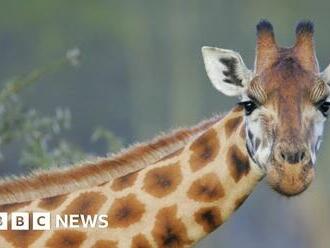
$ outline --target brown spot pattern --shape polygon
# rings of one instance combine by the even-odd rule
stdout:
[[[248,197],[249,195],[250,194],[246,194],[238,198],[235,202],[235,210],[239,208],[245,201]]]
[[[177,205],[172,206],[168,207],[159,210],[156,216],[155,224],[152,231],[152,235],[158,247],[164,247],[168,248],[173,247],[183,247],[192,243],[188,236],[187,231],[184,224],[179,217],[177,219]]]
[[[175,190],[182,180],[182,174],[180,169],[179,162],[174,164],[170,164],[165,166],[155,168],[147,172],[144,180],[144,184],[142,189],[148,193],[156,197],[163,197],[175,191]]]
[[[4,237],[7,242],[11,243],[14,247],[25,248],[32,244],[33,243],[41,236],[42,232],[42,231],[22,230],[4,230],[0,232],[0,235]]]
[[[29,230],[11,230],[11,221],[8,221],[8,230],[1,230],[0,232],[0,236],[2,236],[7,242],[11,243],[14,247],[25,248],[26,248],[33,243],[42,235],[43,231],[36,231],[32,230],[32,215],[30,212],[29,219]],[[0,246],[3,247],[3,245]]]
[[[120,191],[133,185],[135,182],[138,175],[138,173],[136,172],[134,172],[116,179],[113,182],[111,186],[111,189],[115,191]]]
[[[205,175],[193,182],[188,191],[188,197],[196,201],[206,202],[210,202],[218,200],[224,196],[225,194],[223,187],[218,177],[215,173],[210,173]]]
[[[118,242],[109,240],[99,240],[91,247],[94,248],[115,248],[119,247],[117,245]]]
[[[132,238],[131,248],[152,248],[151,244],[149,242],[145,236],[146,235],[140,234],[137,235]]]
[[[216,157],[220,148],[220,145],[219,140],[217,136],[217,132],[212,128],[212,129],[208,130],[193,142],[190,148],[192,152],[192,154],[190,158],[190,166],[192,171],[194,172],[202,168],[209,163],[213,161]]]
[[[46,210],[51,210],[55,209],[61,205],[65,200],[67,197],[67,195],[57,195],[59,196],[48,197],[40,200],[38,207],[39,207]]]
[[[107,198],[102,194],[103,193],[90,191],[91,192],[86,192],[82,193],[70,203],[62,213],[65,214],[71,214],[90,215],[95,215],[102,206],[106,200]]]
[[[224,129],[225,127],[225,131],[226,137],[228,137],[234,132],[235,132],[241,123],[243,118],[240,116],[233,118],[228,120],[225,124]]]
[[[243,176],[248,174],[250,170],[249,157],[241,152],[239,148],[235,145],[229,149],[229,150],[227,154],[227,159],[229,170],[231,175],[235,181],[237,183]]]
[[[0,212],[5,212],[10,213],[27,206],[31,204],[30,200],[29,202],[14,203],[10,204],[5,204],[0,206]]]
[[[54,233],[51,237],[46,243],[46,247],[51,248],[79,248],[86,238],[87,236],[84,232],[73,230],[59,230],[54,232]]]
[[[108,216],[109,228],[124,228],[129,226],[139,221],[142,217],[145,211],[145,207],[143,203],[140,202],[134,194],[130,194],[126,196],[121,198],[116,199],[113,203],[108,213]]]
[[[194,215],[194,218],[197,223],[202,226],[204,231],[207,233],[209,233],[213,231],[219,226],[223,223],[223,222],[220,210],[218,207],[207,207],[199,209]]]

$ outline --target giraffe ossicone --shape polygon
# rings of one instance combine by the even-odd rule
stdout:
[[[328,98],[329,92],[330,68],[320,74],[314,50],[312,37],[313,27],[310,22],[299,22],[296,31],[296,44],[291,48],[279,48],[276,44],[273,29],[269,22],[261,21],[257,26],[257,47],[254,71],[248,70],[239,54],[229,50],[207,47],[201,48],[207,73],[214,86],[220,91],[227,95],[240,97],[242,102],[222,118],[216,117],[189,129],[183,129],[145,144],[138,145],[127,151],[114,157],[89,162],[84,165],[62,171],[45,171],[29,177],[0,181],[0,212],[50,212],[52,218],[50,230],[35,231],[30,229],[25,231],[11,230],[11,215],[8,220],[9,230],[0,230],[0,239],[1,247],[77,247],[81,248],[120,247],[190,247],[214,230],[230,217],[232,213],[242,205],[257,184],[265,175],[273,188],[280,193],[289,196],[301,193],[308,187],[314,175],[315,157],[322,137],[323,127],[330,104]],[[101,228],[90,226],[84,227],[85,216],[107,216],[108,226]],[[80,218],[77,222],[78,227],[72,229],[57,225],[53,218],[76,215]]]

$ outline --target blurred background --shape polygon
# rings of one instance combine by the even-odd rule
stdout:
[[[2,89],[0,93],[0,175],[23,174],[34,168],[69,164],[87,156],[107,154],[135,142],[149,139],[163,131],[180,126],[189,126],[216,113],[228,111],[236,101],[220,94],[212,87],[205,73],[200,50],[203,45],[216,46],[240,52],[246,64],[251,68],[253,64],[255,41],[255,26],[260,18],[267,18],[273,23],[278,43],[283,46],[293,45],[295,24],[301,19],[310,19],[314,21],[317,53],[322,70],[330,62],[329,1],[286,0],[268,1],[226,1],[222,0],[156,1],[99,0],[95,1],[59,0],[55,1],[37,0],[23,1],[1,0],[0,17],[0,76]],[[319,156],[316,180],[307,192],[290,200],[272,192],[266,184],[261,183],[252,195],[227,223],[200,243],[197,247],[231,247],[262,248],[292,247],[296,248],[329,247],[330,239],[330,187],[328,182],[330,175],[330,137],[327,124],[325,139]]]

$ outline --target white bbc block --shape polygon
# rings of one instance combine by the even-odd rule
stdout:
[[[29,213],[25,212],[13,212],[11,215],[11,229],[14,230],[29,230]]]
[[[50,230],[50,213],[48,212],[33,212],[33,217],[32,215],[33,223],[32,229],[35,230]]]
[[[4,212],[0,212],[0,230],[7,230],[8,228],[8,213]]]

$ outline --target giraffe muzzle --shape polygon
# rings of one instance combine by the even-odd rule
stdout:
[[[314,177],[314,167],[312,163],[311,158],[310,151],[304,146],[294,145],[290,144],[280,144],[275,146],[274,155],[272,163],[268,166],[267,171],[267,180],[273,189],[283,195],[288,196],[294,196],[299,194],[305,191],[311,183]]]

